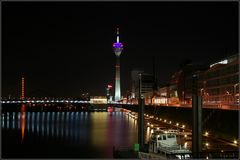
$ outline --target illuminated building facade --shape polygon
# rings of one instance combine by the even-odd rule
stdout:
[[[99,104],[107,104],[107,97],[105,96],[91,96],[90,99],[90,103]]]
[[[239,105],[239,55],[236,54],[225,58],[214,63],[209,66],[209,69],[204,72],[199,73],[199,92],[203,97],[204,103],[207,105],[213,104],[224,105]]]
[[[115,96],[114,100],[117,101],[119,101],[121,99],[121,95],[120,80],[120,56],[122,52],[123,48],[123,44],[119,41],[119,30],[117,27],[117,40],[114,44],[113,42],[113,50],[116,56],[116,64],[115,69],[116,67],[115,83]]]
[[[173,74],[169,83],[169,86],[163,86],[159,88],[159,97],[155,97],[155,101],[151,101],[156,104],[165,105],[165,101],[169,105],[180,106],[178,105],[187,106],[191,106],[192,102],[192,75],[194,74],[198,75],[198,94],[202,96],[203,102],[204,107],[214,108],[235,109],[240,103],[240,97],[239,92],[240,88],[239,71],[239,65],[240,61],[239,59],[239,55],[233,55],[213,63],[206,67],[198,65],[188,64],[183,67],[177,72]],[[162,98],[167,98],[166,101]]]

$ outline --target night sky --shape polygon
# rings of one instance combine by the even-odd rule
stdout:
[[[130,88],[131,70],[135,68],[143,68],[147,73],[152,73],[152,67],[153,57],[155,57],[158,78],[160,84],[168,83],[171,75],[178,70],[180,65],[188,59],[194,62],[206,64],[216,61],[221,58],[238,53],[238,2],[140,2],[66,2],[56,2],[52,3],[48,2],[2,2],[2,96],[20,96],[20,88],[21,76],[24,75],[26,82],[26,96],[74,97],[78,96],[84,92],[88,92],[92,95],[105,95],[105,86],[109,83],[114,85],[115,73],[115,55],[112,49],[112,43],[116,41],[116,28],[120,27],[120,41],[124,44],[124,49],[121,55],[121,86],[123,96]]]

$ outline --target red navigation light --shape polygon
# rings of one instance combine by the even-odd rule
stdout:
[[[106,87],[111,88],[112,88],[112,85],[109,85]]]

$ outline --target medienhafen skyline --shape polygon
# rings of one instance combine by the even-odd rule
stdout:
[[[87,92],[93,95],[105,95],[105,88],[107,84],[115,85],[115,73],[116,57],[113,52],[113,48],[112,44],[116,41],[116,28],[120,28],[120,41],[124,44],[124,49],[121,54],[121,95],[125,95],[128,90],[131,90],[131,70],[137,68],[143,69],[146,73],[152,73],[153,63],[153,58],[156,64],[157,76],[160,85],[168,83],[172,74],[178,71],[182,64],[190,61],[207,65],[225,57],[238,53],[238,37],[239,33],[238,28],[238,2],[33,2],[2,2],[2,96],[21,97],[21,77],[24,76],[26,89],[25,96],[38,95],[44,95],[52,97],[77,97],[82,93]]]

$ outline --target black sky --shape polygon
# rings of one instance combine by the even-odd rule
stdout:
[[[120,40],[124,45],[124,50],[121,56],[121,85],[123,95],[130,87],[130,71],[134,68],[142,68],[147,72],[152,73],[152,57],[154,56],[157,63],[158,77],[160,83],[166,83],[182,62],[187,59],[206,64],[227,56],[238,53],[238,2],[134,2],[48,2],[2,2],[2,94],[4,96],[20,96],[20,81],[23,74],[26,78],[26,90],[27,96],[38,94],[44,94],[56,97],[62,96],[66,97],[75,96],[79,96],[83,92],[90,92],[91,95],[103,95],[105,92],[104,86],[109,83],[114,84],[115,66],[115,56],[112,50],[112,44],[115,40],[116,27],[120,27]]]

